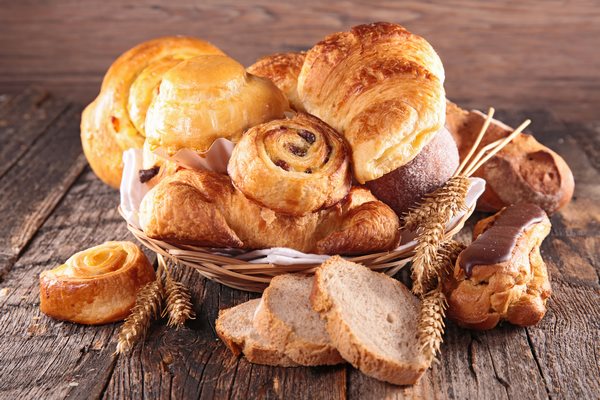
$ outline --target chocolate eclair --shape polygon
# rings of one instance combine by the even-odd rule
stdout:
[[[550,231],[551,225],[546,213],[539,206],[529,203],[521,203],[505,208],[494,215],[478,222],[474,229],[474,240],[458,257],[453,274],[444,283],[444,288],[449,304],[448,316],[462,326],[475,329],[492,329],[502,320],[506,320],[516,325],[523,326],[535,325],[546,313],[545,304],[551,293],[547,270],[539,249],[542,242]]]

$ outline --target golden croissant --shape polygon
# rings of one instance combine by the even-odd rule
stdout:
[[[352,149],[354,175],[360,184],[376,179],[406,164],[413,159],[443,126],[445,119],[444,69],[438,56],[426,40],[411,33],[399,25],[387,23],[375,23],[353,27],[351,31],[332,34],[309,50],[298,78],[298,96],[306,111],[318,117],[344,135]]]
[[[73,255],[62,265],[51,270],[43,271],[40,275],[40,310],[53,318],[84,324],[102,324],[117,321],[126,317],[135,303],[137,292],[144,285],[154,280],[155,274],[151,264],[139,247],[130,242],[120,242],[112,241],[84,250]]]
[[[145,234],[152,238],[174,243],[210,247],[256,249],[276,247],[289,247],[303,252],[323,254],[359,254],[394,249],[399,241],[399,222],[395,213],[387,206],[376,199],[367,189],[354,187],[342,201],[329,208],[299,216],[279,213],[260,205],[235,188],[228,176],[206,171],[196,171],[183,169],[162,180],[146,194],[141,203],[139,217],[141,226]]]

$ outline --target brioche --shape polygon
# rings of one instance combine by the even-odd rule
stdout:
[[[314,310],[320,313],[327,323],[326,327],[332,342],[343,358],[365,374],[377,379],[400,385],[415,384],[429,366],[426,358],[418,351],[417,334],[417,323],[419,316],[419,302],[404,285],[384,274],[372,271],[366,267],[346,261],[336,255],[323,263],[316,271],[311,301]]]
[[[146,136],[150,145],[156,147],[160,146],[171,156],[181,149],[188,149],[201,153],[208,151],[212,143],[218,138],[225,138],[237,142],[245,130],[257,124],[277,118],[283,117],[283,112],[288,109],[288,103],[283,94],[271,81],[248,74],[240,63],[224,55],[205,55],[183,61],[163,75],[158,93],[147,111],[146,120]]]
[[[351,177],[349,161],[350,153],[343,138],[330,127],[315,117],[301,113],[286,119],[276,120],[256,126],[247,131],[234,149],[228,165],[228,172],[236,188],[243,192],[247,197],[277,212],[295,215],[304,215],[336,204],[347,195],[351,185]]]
[[[103,324],[120,320],[126,317],[135,303],[138,290],[146,284],[154,280],[155,274],[151,264],[139,247],[130,242],[107,242],[74,254],[63,264],[51,270],[43,271],[40,275],[40,311],[56,319],[91,325]]]
[[[298,53],[290,52],[288,53],[279,53],[270,55],[263,57],[247,68],[248,72],[254,75],[270,79],[287,97],[292,108],[297,111],[304,111],[304,108],[299,98],[297,90],[297,82],[305,57],[305,53]]]
[[[459,157],[457,148],[452,136],[446,129],[442,129],[435,136],[414,159],[405,165],[377,179],[367,182],[366,185],[377,198],[388,205],[400,216],[406,213],[410,208],[415,206],[424,196],[443,186],[454,173],[459,165]]]
[[[367,189],[354,187],[343,201],[329,208],[299,217],[277,213],[249,199],[233,186],[229,177],[207,171],[195,171],[183,169],[162,180],[145,195],[140,206],[139,218],[141,227],[148,237],[169,242],[209,247],[225,247],[251,249],[286,247],[309,253],[326,254],[359,254],[394,249],[399,240],[399,221],[394,212],[387,206],[379,201]]]
[[[331,342],[325,328],[325,322],[321,320],[319,314],[312,310],[310,302],[310,296],[313,284],[313,277],[294,274],[284,274],[273,278],[269,286],[264,292],[260,303],[254,316],[254,325],[257,331],[261,336],[269,339],[277,349],[299,364],[307,366],[316,365],[331,365],[340,363],[344,361]]]
[[[505,209],[491,217],[478,222],[474,230],[474,242],[459,255],[453,274],[444,283],[444,288],[448,301],[448,316],[462,326],[474,329],[492,329],[502,320],[521,326],[534,325],[542,319],[546,311],[545,304],[551,293],[550,284],[546,267],[540,253],[540,244],[550,231],[550,221],[542,209],[532,203],[521,203]]]
[[[335,33],[327,37],[308,51],[298,81],[298,95],[307,112],[318,117],[343,134],[352,148],[354,175],[360,184],[376,179],[410,162],[427,144],[443,126],[445,115],[444,71],[440,59],[428,42],[422,38],[409,32],[401,26],[389,23],[375,23],[356,26],[348,32]]]
[[[82,114],[81,127],[81,139],[84,153],[94,172],[103,182],[115,188],[119,187],[123,167],[122,160],[122,152],[130,148],[141,148],[144,141],[145,118],[148,107],[155,95],[164,73],[182,61],[202,54],[223,54],[219,49],[202,40],[185,37],[166,37],[148,41],[138,45],[121,55],[111,66],[104,77],[100,93],[93,102],[86,107]]]
[[[562,157],[536,140],[532,135],[522,133],[515,138],[473,174],[486,180],[486,190],[477,202],[477,209],[484,211],[497,211],[506,206],[520,202],[528,202],[536,204],[550,214],[565,206],[572,197],[574,189],[574,181],[572,172]],[[453,135],[458,147],[461,159],[469,152],[485,120],[485,115],[478,111],[467,111],[448,101],[446,125]],[[499,121],[493,120],[479,148],[511,134],[513,129]]]
[[[281,352],[277,350],[273,343],[258,334],[253,326],[253,317],[257,307],[261,299],[254,299],[231,308],[220,311],[215,327],[218,336],[236,357],[243,352],[247,359],[253,363],[277,366],[290,367],[299,365]]]

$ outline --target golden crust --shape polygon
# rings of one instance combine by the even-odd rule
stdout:
[[[101,245],[90,248],[75,254],[62,265],[54,269],[43,271],[40,275],[40,311],[54,318],[84,324],[97,325],[117,321],[125,318],[135,303],[137,292],[144,285],[154,280],[155,274],[152,266],[140,248],[130,242],[106,242]]]
[[[298,92],[300,100],[308,112],[322,119],[344,135],[352,147],[355,178],[361,183],[375,179],[404,165],[414,158],[442,126],[445,118],[445,93],[443,88],[444,74],[442,63],[429,43],[398,25],[387,23],[376,23],[354,27],[351,31],[332,34],[308,51],[298,81]]]
[[[183,61],[163,75],[158,94],[150,106],[146,118],[146,135],[150,145],[163,147],[168,153],[173,154],[183,148],[190,149],[203,154],[217,138],[225,138],[237,142],[245,130],[260,123],[283,117],[283,113],[288,109],[288,103],[284,95],[271,81],[247,73],[241,64],[226,56],[220,55],[205,55]]]
[[[457,260],[454,273],[444,284],[444,289],[448,299],[448,316],[462,326],[474,329],[492,329],[502,320],[521,326],[535,325],[542,319],[546,311],[545,304],[551,293],[550,284],[546,267],[540,253],[540,245],[551,230],[550,220],[545,216],[541,221],[530,226],[520,234],[509,261],[491,265],[474,265],[471,276],[467,277],[460,265],[462,253]],[[477,222],[474,232],[477,236],[492,226],[501,213]]]
[[[228,172],[235,186],[248,197],[277,212],[299,216],[336,204],[347,195],[351,185],[350,162],[350,152],[343,138],[329,126],[315,117],[301,113],[286,119],[276,120],[256,126],[247,131],[234,149],[228,165]]]
[[[248,72],[254,75],[270,79],[287,97],[292,108],[297,111],[304,111],[304,108],[299,98],[297,90],[297,81],[306,55],[304,52],[300,53],[291,52],[289,53],[278,53],[266,56],[259,59],[254,64],[247,68]]]
[[[475,172],[474,176],[483,177],[486,181],[486,190],[477,202],[477,209],[484,211],[497,211],[506,206],[524,201],[536,204],[550,214],[565,206],[573,196],[574,184],[573,174],[563,158],[528,134],[520,134],[509,143],[485,164]],[[457,143],[461,159],[468,153],[485,120],[485,116],[480,112],[463,110],[454,103],[448,102],[446,124]],[[490,126],[480,146],[481,147],[509,135],[514,130],[495,119]]]
[[[141,148],[144,141],[143,123],[146,111],[155,94],[163,74],[171,67],[183,60],[203,54],[223,54],[220,50],[208,43],[198,39],[183,37],[165,37],[148,41],[138,45],[121,55],[111,66],[105,75],[99,95],[83,112],[81,124],[81,138],[84,152],[93,170],[100,179],[116,189],[120,183],[122,171],[122,151],[131,148]]]
[[[210,247],[229,247],[251,249],[278,247],[289,247],[303,252],[325,254],[356,254],[393,249],[397,246],[399,239],[399,224],[397,216],[389,207],[379,201],[366,189],[354,187],[343,201],[330,208],[300,216],[294,216],[278,213],[249,199],[240,191],[235,189],[229,177],[206,171],[181,170],[164,179],[145,195],[140,208],[140,224],[146,234],[150,237],[171,242]]]

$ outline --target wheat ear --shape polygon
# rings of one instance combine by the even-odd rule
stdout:
[[[165,283],[166,307],[163,311],[163,316],[168,315],[168,326],[179,328],[182,327],[187,320],[195,318],[195,315],[192,306],[191,297],[187,288],[180,282],[174,280],[171,275],[168,265],[164,265],[166,274]]]

